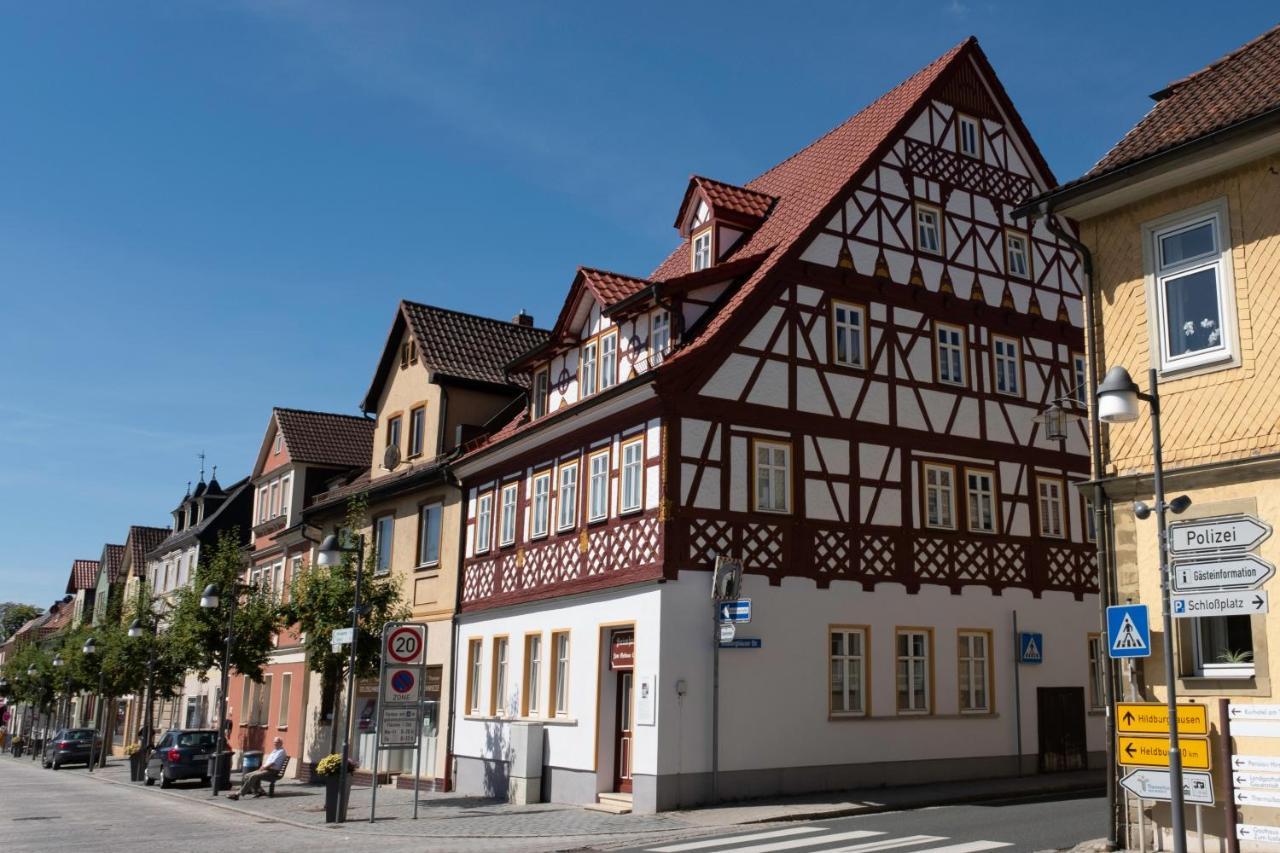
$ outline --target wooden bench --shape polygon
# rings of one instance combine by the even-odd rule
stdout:
[[[291,761],[291,756],[286,756],[286,760],[280,769],[278,776],[274,779],[268,782],[268,791],[267,795],[269,798],[274,797],[274,794],[276,782],[283,778]]]

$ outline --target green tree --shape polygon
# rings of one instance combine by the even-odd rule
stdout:
[[[349,648],[334,652],[331,642],[332,630],[351,627],[351,613],[356,585],[357,562],[355,553],[345,553],[339,566],[311,566],[293,576],[289,603],[283,608],[285,620],[298,625],[305,638],[305,646],[309,668],[322,676],[322,690],[326,697],[325,705],[330,705],[345,680],[349,661]],[[385,623],[407,619],[410,611],[403,599],[399,582],[390,575],[374,576],[371,568],[376,564],[376,553],[372,547],[366,547],[365,569],[360,590],[362,617],[359,624],[356,667],[356,677],[377,675],[380,661],[381,634]],[[357,496],[348,501],[345,531],[361,530],[367,525],[367,500]],[[348,548],[359,541],[348,535]]]
[[[52,664],[53,654],[36,643],[25,643],[9,657],[0,672],[7,684],[7,694],[13,702],[33,706],[44,713],[53,710],[55,695],[55,669]],[[34,666],[34,674],[27,674]]]
[[[231,668],[259,682],[273,646],[273,635],[281,626],[279,611],[268,590],[244,587],[241,580],[247,563],[238,541],[238,532],[234,529],[222,533],[212,551],[202,554],[191,583],[177,592],[164,639],[176,661],[185,668],[197,672],[202,680],[207,680],[211,669],[221,670],[226,662],[225,647],[229,612],[233,596],[238,597],[232,634],[234,638],[230,659]],[[219,592],[219,607],[205,610],[199,605],[203,590],[212,583]]]
[[[44,612],[38,607],[27,604],[12,602],[0,603],[0,639],[9,637],[24,624]]]

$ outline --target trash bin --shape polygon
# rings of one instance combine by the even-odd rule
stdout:
[[[258,770],[261,766],[263,756],[263,752],[259,750],[251,750],[242,752],[242,772],[246,774]]]
[[[209,754],[208,759],[208,770],[207,775],[211,778],[215,791],[228,790],[231,786],[230,780],[231,764],[233,754],[230,750],[221,754],[221,764],[214,765],[218,760],[217,754]],[[215,765],[217,769],[215,779]]]

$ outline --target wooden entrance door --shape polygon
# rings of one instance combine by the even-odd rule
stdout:
[[[632,760],[633,728],[634,724],[632,710],[633,672],[629,670],[616,672],[617,691],[616,702],[616,727],[614,788],[615,792],[628,793],[632,792]]]
[[[1037,688],[1037,699],[1039,742],[1039,771],[1044,772],[1057,772],[1083,769],[1087,768],[1087,749],[1085,733],[1084,689],[1080,687]]]

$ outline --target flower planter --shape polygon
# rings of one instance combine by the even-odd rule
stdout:
[[[130,772],[130,777],[132,782],[139,782],[143,781],[145,769],[147,762],[147,754],[144,750],[139,750],[129,756]]]
[[[346,809],[342,808],[340,816],[340,778],[336,773],[322,777],[325,785],[325,815],[326,823],[345,821],[346,817]],[[352,781],[349,774],[346,782],[347,800],[349,804],[349,795]]]

